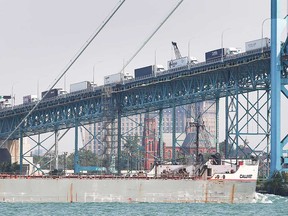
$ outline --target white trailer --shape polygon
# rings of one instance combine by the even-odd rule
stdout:
[[[170,69],[186,66],[189,64],[197,64],[198,62],[196,58],[194,57],[183,57],[181,58],[168,61],[168,69]]]
[[[92,86],[91,82],[87,81],[84,81],[76,83],[70,85],[70,93],[79,91],[83,90],[90,89]]]
[[[259,49],[265,49],[271,46],[270,41],[270,39],[268,38],[262,38],[264,39],[260,39],[246,42],[245,44],[245,48],[246,52],[247,52]]]
[[[108,85],[118,83],[120,83],[126,80],[129,80],[133,78],[129,73],[124,73],[126,74],[121,73],[118,73],[110,75],[104,77],[104,85]]]
[[[0,109],[7,108],[7,107],[11,107],[12,106],[10,101],[6,100],[8,101],[0,101]]]

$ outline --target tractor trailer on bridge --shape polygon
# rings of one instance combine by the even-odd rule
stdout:
[[[163,66],[161,65],[149,65],[149,66],[138,68],[134,70],[134,75],[135,79],[137,79],[147,77],[155,76],[158,75],[156,74],[165,70]]]
[[[38,99],[37,95],[25,95],[27,96],[23,96],[23,104],[29,104],[27,103],[37,102],[38,100]]]
[[[205,61],[208,62],[213,62],[218,61],[226,57],[238,54],[242,51],[238,48],[231,47],[229,48],[222,48],[210,51],[205,53]]]
[[[41,97],[44,99],[53,98],[54,97],[58,97],[56,96],[67,94],[67,92],[61,88],[55,88],[53,89],[52,89],[48,92],[49,91],[45,91],[41,93]],[[46,96],[45,95],[47,92],[49,93],[46,95]],[[43,97],[45,96],[46,97],[45,98]]]
[[[92,86],[91,82],[87,81],[81,81],[83,82],[74,83],[70,85],[70,93],[76,92],[88,89],[91,89],[92,87]]]
[[[117,74],[112,74],[104,77],[104,85],[118,84],[124,81],[133,79],[133,77],[128,73],[115,73]]]
[[[268,38],[264,38],[262,39],[254,40],[246,42],[245,45],[245,50],[246,52],[250,52],[256,50],[266,49],[270,47],[271,46],[270,41],[270,39]]]

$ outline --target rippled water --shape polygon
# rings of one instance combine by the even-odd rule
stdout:
[[[36,204],[24,203],[0,203],[0,215],[27,215],[31,216],[48,215],[101,215],[115,215],[119,216],[126,215],[134,215],[132,216],[141,215],[173,215],[177,216],[188,215],[211,215],[215,216],[230,215],[262,215],[267,215],[271,216],[280,215],[288,215],[286,207],[288,203],[288,198],[274,195],[269,195],[257,194],[256,198],[253,203],[245,204],[215,204],[185,203],[179,204],[173,203],[169,204],[165,203],[90,203],[40,203]]]

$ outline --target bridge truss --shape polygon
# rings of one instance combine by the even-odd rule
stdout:
[[[25,156],[23,149],[23,137],[29,137],[49,132],[57,134],[59,130],[74,128],[75,133],[75,173],[82,169],[78,162],[78,126],[102,122],[105,138],[100,139],[108,149],[118,149],[113,151],[119,159],[121,151],[121,141],[125,136],[121,131],[121,121],[124,117],[158,111],[159,115],[159,143],[163,146],[163,139],[161,129],[161,124],[163,116],[162,111],[167,108],[174,110],[178,106],[209,100],[216,100],[216,113],[219,114],[219,98],[225,98],[226,146],[226,157],[235,157],[239,152],[244,151],[241,147],[248,136],[256,137],[257,142],[245,145],[256,155],[265,159],[265,167],[263,176],[267,176],[269,172],[269,157],[263,157],[270,154],[270,135],[271,131],[270,114],[271,110],[270,93],[271,89],[270,68],[270,50],[265,50],[252,53],[244,53],[226,58],[222,62],[202,63],[162,72],[156,76],[131,81],[111,86],[102,86],[92,89],[73,93],[42,101],[32,114],[27,118],[18,131],[10,137],[14,140],[20,138],[20,166]],[[25,104],[5,109],[0,112],[0,139],[4,140],[16,127],[33,106],[33,104]],[[287,78],[287,72],[286,43],[283,47],[281,77],[283,82],[282,91],[287,98],[287,90],[285,86]],[[173,147],[175,148],[178,139],[173,133]],[[219,131],[219,116],[216,116],[216,131]],[[288,139],[287,135],[282,142],[284,146]],[[163,159],[163,152],[160,151],[159,157]],[[231,147],[237,149],[232,154]],[[172,118],[176,122],[175,112]],[[56,147],[58,138],[54,138]],[[175,161],[175,149],[172,155]],[[38,140],[36,146],[42,145]],[[98,138],[95,133],[93,139]],[[118,168],[120,163],[118,159]]]

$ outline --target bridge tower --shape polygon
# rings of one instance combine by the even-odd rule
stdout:
[[[271,164],[270,177],[276,172],[282,170],[281,157],[283,157],[283,147],[288,143],[287,134],[281,142],[281,133],[280,114],[281,110],[280,107],[281,105],[280,103],[281,89],[287,99],[287,90],[284,85],[285,85],[285,81],[283,80],[281,88],[281,63],[280,59],[281,53],[281,43],[280,39],[281,33],[280,23],[280,19],[283,21],[280,17],[280,0],[271,0]],[[286,157],[282,163],[288,163],[288,158]],[[286,45],[287,47],[287,40]],[[287,85],[287,78],[286,83]]]

